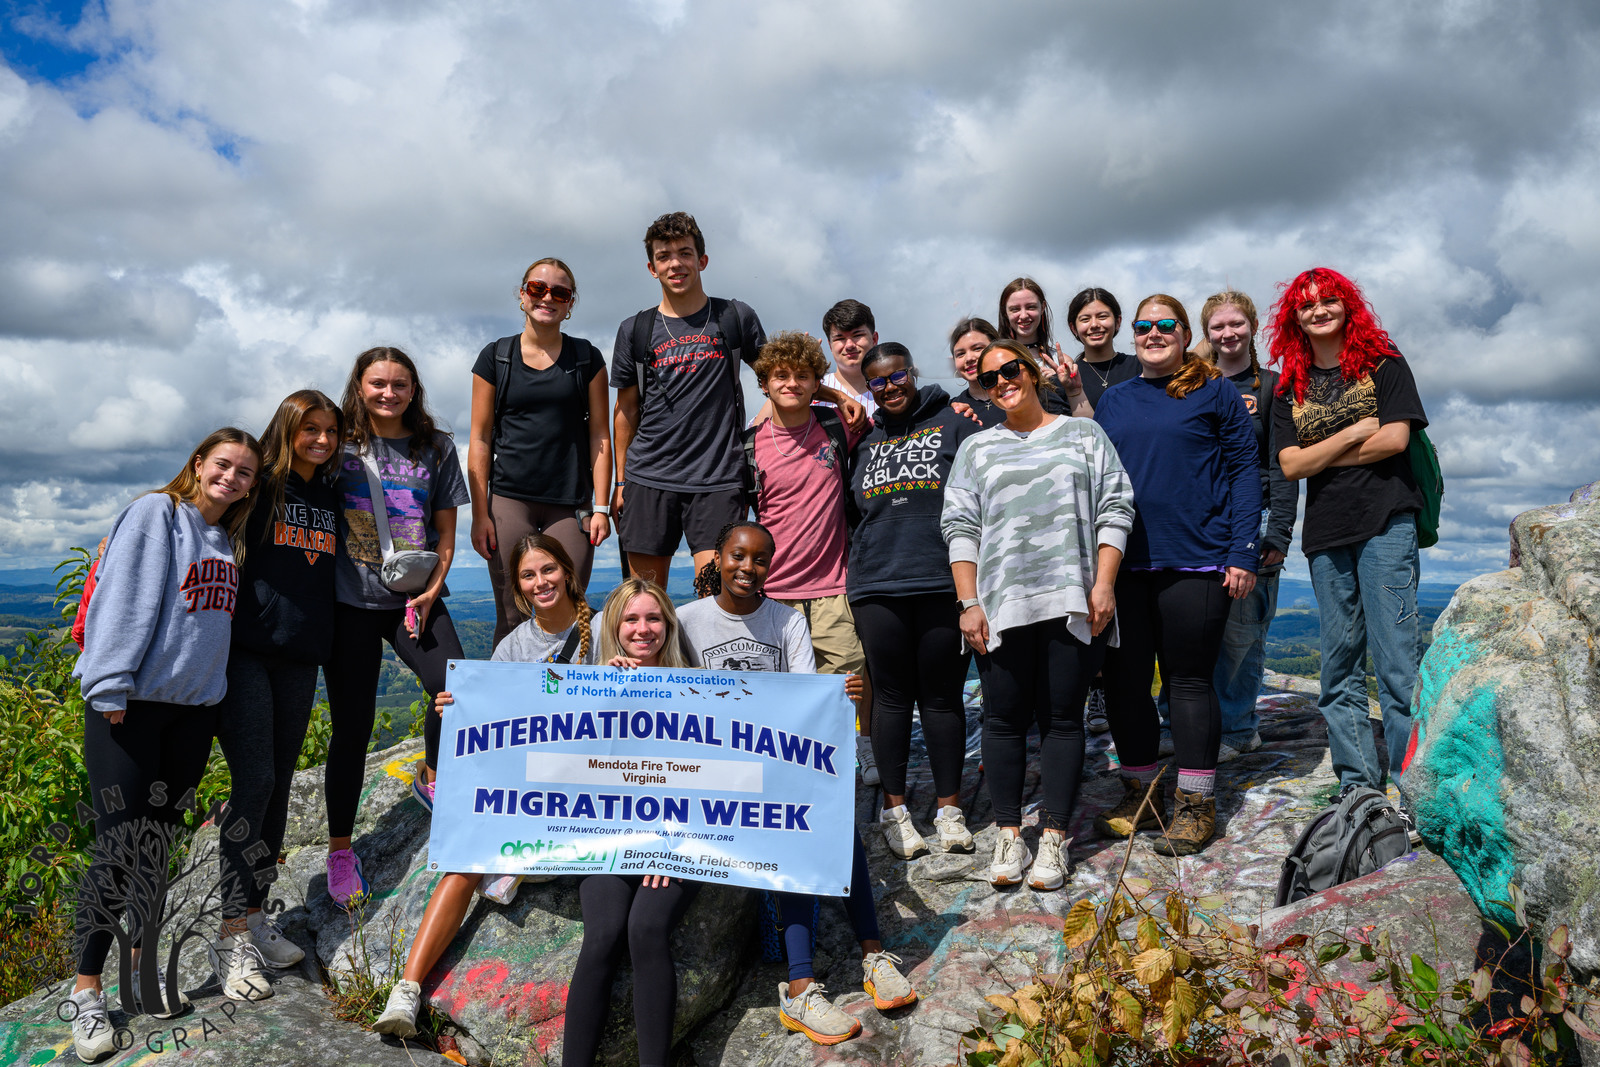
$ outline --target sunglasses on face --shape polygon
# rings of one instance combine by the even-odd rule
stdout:
[[[912,373],[912,368],[906,368],[889,373],[885,376],[879,376],[868,379],[867,383],[870,391],[874,393],[881,393],[890,385],[903,385],[908,382]]]
[[[548,295],[554,302],[562,304],[568,303],[573,299],[574,293],[573,289],[560,285],[549,285],[541,281],[528,281],[523,287],[523,291],[534,301],[543,299]]]
[[[1153,328],[1166,336],[1175,333],[1180,321],[1174,318],[1164,318],[1157,320],[1137,320],[1132,323],[1132,332],[1137,336],[1143,336],[1149,334]]]
[[[1001,378],[1010,381],[1015,380],[1022,372],[1022,363],[1020,359],[1013,359],[1002,364],[994,370],[980,372],[977,376],[977,381],[980,387],[986,390],[993,389]]]

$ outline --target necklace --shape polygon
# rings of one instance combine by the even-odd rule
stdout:
[[[675,345],[683,342],[683,338],[674,335],[667,323],[667,316],[657,307],[657,313],[661,320],[663,329],[668,335]],[[685,321],[687,326],[687,316],[679,321]],[[689,336],[686,333],[685,337]],[[707,306],[709,307],[709,301]]]
[[[1105,374],[1101,374],[1096,365],[1096,364],[1085,359],[1080,359],[1077,364],[1081,369],[1086,367],[1093,370],[1103,392],[1108,386],[1109,381],[1110,365],[1115,363],[1115,354],[1112,360],[1106,361],[1108,368]]]
[[[768,419],[769,434],[774,448],[781,458],[792,458],[803,454],[817,420],[813,416],[808,423],[805,432],[800,441],[798,448],[792,452],[785,452],[778,441],[775,428],[776,419]]]

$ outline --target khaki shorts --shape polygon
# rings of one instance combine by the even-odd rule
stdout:
[[[775,598],[780,603],[795,609],[805,616],[810,629],[817,674],[865,674],[865,658],[848,601],[844,594],[802,600],[786,600]]]

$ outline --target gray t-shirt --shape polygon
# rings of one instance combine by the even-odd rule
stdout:
[[[706,492],[738,488],[743,484],[739,385],[736,365],[727,358],[729,350],[712,315],[709,299],[705,308],[686,318],[667,318],[656,309],[639,313],[653,315],[652,345],[637,430],[626,454],[625,480],[662,490],[682,492]],[[639,384],[639,366],[631,351],[636,315],[621,322],[613,350],[612,384],[619,390]],[[753,309],[734,299],[730,303],[755,345],[743,347],[741,359],[752,364],[767,338]]]
[[[432,521],[436,511],[468,504],[471,500],[452,438],[439,432],[432,447],[423,449],[417,460],[409,456],[410,437],[391,439],[373,437],[368,441],[369,453],[377,464],[394,550],[434,551],[440,536]],[[337,602],[376,610],[404,607],[408,596],[388,590],[379,578],[382,556],[368,481],[354,444],[345,444],[336,481],[341,501],[341,525],[344,534],[339,541],[336,574]]]
[[[553,634],[545,631],[535,619],[530,618],[518,626],[503,638],[490,657],[494,661],[540,663],[555,662],[577,624]],[[581,643],[575,643],[572,662],[594,665],[598,662],[599,634],[591,631],[590,647],[586,656],[580,657]]]
[[[678,617],[686,638],[700,666],[708,670],[816,673],[809,630],[804,617],[799,611],[767,598],[756,611],[747,615],[738,615],[723,610],[713,597],[706,597],[678,608]]]

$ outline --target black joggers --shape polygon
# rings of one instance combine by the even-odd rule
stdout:
[[[387,641],[402,661],[417,675],[426,694],[425,723],[425,763],[436,769],[441,719],[432,709],[433,696],[446,688],[446,661],[465,657],[445,603],[436,599],[419,639],[413,638],[404,626],[405,609],[369,609],[337,604],[332,658],[323,669],[330,704],[331,736],[324,776],[330,838],[347,837],[352,833],[364,777],[367,750],[373,728],[383,642]]]

